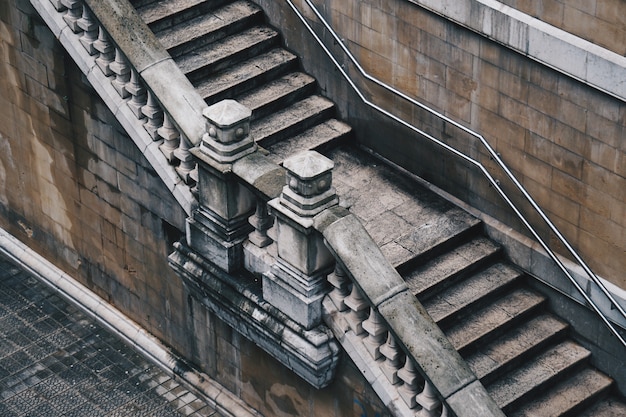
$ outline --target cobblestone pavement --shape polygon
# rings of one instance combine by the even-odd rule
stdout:
[[[17,416],[112,416],[220,416],[216,411],[138,354],[75,307],[67,303],[41,282],[15,266],[0,255],[0,417]]]

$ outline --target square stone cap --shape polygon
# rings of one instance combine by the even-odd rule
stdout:
[[[208,107],[203,110],[203,116],[216,126],[219,128],[227,128],[248,120],[251,116],[252,112],[250,109],[234,100],[226,99]]]
[[[286,159],[283,163],[283,166],[292,174],[302,180],[310,180],[327,173],[333,169],[334,165],[333,161],[315,151],[304,151]]]

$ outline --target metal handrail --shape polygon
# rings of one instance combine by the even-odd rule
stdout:
[[[315,32],[302,14],[291,0],[285,0],[294,12],[337,68],[355,92],[365,104],[426,138],[473,165],[479,169],[528,230],[535,238],[550,257],[568,278],[602,320],[622,344],[626,347],[626,341],[567,269],[557,255],[544,241],[500,186],[498,181],[493,177],[481,163],[451,146],[368,100]],[[483,136],[453,120],[367,73],[345,45],[342,40],[310,0],[304,0],[309,7],[332,36],[362,76],[390,92],[478,139],[488,152],[490,156],[498,165],[512,182],[583,269],[588,276],[601,290],[621,315],[626,319],[626,312],[595,274],[551,221]]]

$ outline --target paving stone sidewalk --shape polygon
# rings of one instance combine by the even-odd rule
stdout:
[[[56,416],[194,416],[220,416],[215,410],[138,354],[79,310],[66,302],[45,285],[16,266],[0,255],[0,417],[31,416],[35,417]]]

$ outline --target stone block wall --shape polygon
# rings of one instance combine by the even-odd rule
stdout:
[[[625,289],[626,249],[626,103],[548,67],[407,0],[380,1],[376,0],[354,1],[316,0],[316,4],[366,70],[376,77],[483,135],[596,273]],[[323,91],[338,103],[343,116],[355,127],[359,141],[376,152],[440,187],[446,191],[522,232],[523,228],[476,169],[388,118],[366,108],[358,97],[339,78],[339,74],[313,41],[289,8],[275,2],[260,0],[275,25],[283,29],[289,47],[299,52],[307,70],[316,76]],[[366,81],[346,64],[350,73],[371,101],[412,122],[421,129],[481,161],[508,190],[513,189],[473,138]],[[303,2],[298,5],[333,50],[338,50]],[[540,228],[541,235],[560,249],[546,228]]]
[[[198,304],[188,294],[180,278],[174,274],[167,261],[173,243],[183,235],[186,214],[137,148],[27,1],[10,0],[0,2],[0,226],[8,231],[114,306],[249,404],[268,416],[306,415],[329,416],[364,415],[388,415],[383,405],[357,369],[345,357],[332,385],[322,390],[316,390]]]
[[[107,300],[159,337],[176,342],[184,340],[184,297],[179,280],[168,268],[166,259],[172,239],[177,239],[184,226],[185,214],[131,140],[125,134],[111,113],[94,93],[78,69],[69,59],[28,2],[2,2],[0,13],[2,60],[0,64],[1,108],[0,134],[2,183],[0,191],[0,225]]]
[[[588,0],[584,1],[572,0],[502,0],[501,2],[507,5],[569,32],[621,55],[626,55],[626,15],[624,11],[624,4],[622,0]]]

